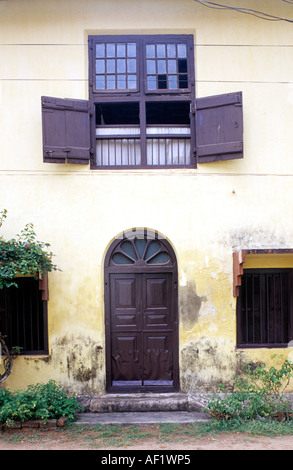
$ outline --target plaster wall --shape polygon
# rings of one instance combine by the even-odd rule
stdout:
[[[179,276],[179,336],[180,382],[182,391],[212,390],[219,381],[229,383],[244,361],[275,363],[274,355],[293,359],[293,349],[275,350],[236,350],[236,303],[232,288],[232,252],[238,249],[253,248],[293,248],[293,221],[290,217],[293,199],[292,121],[293,107],[292,26],[285,22],[270,22],[236,12],[208,9],[191,0],[106,1],[79,0],[5,0],[0,2],[0,51],[1,61],[0,84],[0,208],[8,209],[8,218],[0,233],[5,237],[13,237],[28,221],[33,223],[39,239],[50,243],[60,270],[49,275],[48,329],[49,333],[49,356],[23,356],[16,359],[13,372],[6,383],[8,387],[17,388],[54,378],[72,391],[79,393],[105,393],[105,344],[103,260],[113,238],[123,231],[137,226],[159,231],[168,239],[176,252]],[[42,163],[41,95],[88,100],[88,62],[87,37],[91,34],[159,34],[193,34],[195,43],[196,97],[242,90],[244,106],[244,159],[200,165],[193,170],[92,170],[87,166]],[[248,2],[250,7],[285,17],[290,15],[290,6],[279,2],[257,0]],[[260,258],[246,262],[264,268],[268,263],[293,267],[291,258]]]

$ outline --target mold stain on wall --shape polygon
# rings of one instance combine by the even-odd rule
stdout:
[[[197,322],[199,318],[199,313],[202,303],[202,302],[206,301],[206,297],[198,295],[196,291],[196,286],[194,282],[188,281],[185,286],[180,288],[179,307],[181,318],[182,323],[185,329],[189,330],[192,329]]]
[[[245,357],[244,353],[240,351],[236,351],[233,343],[219,338],[202,337],[196,340],[192,340],[184,346],[181,352],[181,389],[185,392],[194,392],[195,390],[205,392],[218,391],[218,387],[219,383],[223,383],[228,387],[233,385],[233,377],[241,370]]]
[[[104,350],[102,346],[96,342],[89,336],[77,336],[70,335],[57,338],[52,345],[51,352],[52,360],[55,365],[59,369],[60,373],[64,378],[64,382],[69,382],[71,389],[74,387],[78,393],[86,394],[95,393],[103,393],[104,389]]]

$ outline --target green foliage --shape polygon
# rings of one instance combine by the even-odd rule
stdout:
[[[40,419],[45,422],[49,419],[57,419],[61,417],[67,417],[69,422],[74,421],[76,413],[82,410],[82,406],[78,403],[74,397],[67,397],[65,391],[54,381],[52,380],[45,384],[38,384],[29,386],[26,390],[22,391],[11,392],[0,389],[0,421],[8,424],[14,421],[22,421]]]
[[[14,279],[19,275],[29,275],[33,277],[37,277],[38,273],[44,274],[53,270],[57,270],[57,268],[52,261],[53,254],[48,251],[50,244],[42,242],[36,240],[36,235],[33,224],[29,223],[25,227],[17,237],[7,241],[0,237],[0,289],[4,287],[17,286],[17,285]],[[0,214],[0,228],[7,217],[7,211],[5,208]]]
[[[9,390],[5,389],[0,389],[0,410],[2,406],[11,399],[11,392]]]
[[[214,418],[222,420],[238,419],[243,420],[250,420],[258,418],[270,418],[280,420],[293,419],[293,413],[289,402],[285,397],[284,392],[290,380],[293,376],[293,364],[286,360],[279,369],[272,367],[268,371],[263,364],[254,368],[248,365],[244,365],[244,375],[234,378],[235,383],[233,392],[226,395],[216,395],[209,401],[205,410]]]

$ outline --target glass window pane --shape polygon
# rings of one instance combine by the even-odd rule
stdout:
[[[149,58],[155,58],[155,45],[147,45],[146,48],[146,57]]]
[[[97,76],[96,79],[96,89],[105,89],[105,77],[103,76]]]
[[[115,57],[115,44],[113,43],[109,43],[108,45],[107,43],[106,49],[106,53],[107,57]]]
[[[107,78],[107,89],[114,89],[116,88],[115,83],[115,75],[108,75]]]
[[[171,89],[176,89],[178,88],[177,81],[177,75],[169,75],[168,78],[168,88]]]
[[[148,90],[155,90],[156,88],[156,76],[151,76],[151,75],[147,77],[147,86]]]
[[[159,74],[158,77],[158,88],[161,89],[167,89],[167,75],[165,74]]]
[[[187,59],[178,59],[178,72],[181,73],[187,73]]]
[[[117,75],[117,88],[120,89],[126,89],[126,75]]]
[[[113,59],[108,59],[107,62],[107,73],[115,73],[115,60]]]
[[[100,58],[105,57],[105,44],[101,43],[103,44],[96,44],[96,58]]]
[[[181,58],[186,58],[187,56],[186,44],[178,44],[178,57]]]
[[[166,57],[166,53],[165,46],[164,44],[158,44],[157,47],[157,56],[158,58],[162,58]]]
[[[126,60],[124,59],[118,59],[117,62],[117,72],[120,73],[125,73],[126,71]]]
[[[127,88],[130,89],[136,89],[137,87],[136,75],[128,75],[127,81],[128,83]]]
[[[127,72],[130,73],[135,73],[136,71],[136,59],[128,59],[127,62]]]
[[[121,253],[115,253],[112,258],[114,264],[124,265],[122,264],[133,264],[134,262],[127,257]]]
[[[147,60],[147,72],[148,74],[152,74],[156,73],[156,61],[154,60]]]
[[[127,56],[130,57],[136,57],[136,44],[134,43],[128,43],[127,46]]]
[[[180,75],[179,76],[179,88],[188,88],[188,80],[187,75],[182,75],[184,74]]]
[[[97,59],[99,60],[96,60],[96,73],[105,73],[105,60],[101,59]]]
[[[171,58],[175,58],[176,56],[176,45],[174,44],[168,44],[167,47],[167,57]]]
[[[122,43],[123,44],[117,44],[117,57],[125,57],[126,55],[126,45]]]
[[[132,242],[128,241],[126,241],[121,244],[121,248],[123,252],[132,258],[132,259],[137,260],[137,256],[134,249]]]
[[[154,258],[150,259],[148,262],[148,264],[163,264],[167,263],[170,259],[169,255],[165,252],[162,252],[154,256]]]
[[[177,64],[176,60],[168,60],[168,73],[175,73],[177,72],[176,68],[176,64]]]
[[[146,240],[144,239],[135,239],[134,244],[135,242],[135,246],[138,252],[139,259],[142,259],[144,252],[146,244]]]
[[[154,255],[154,254],[159,252],[161,246],[159,242],[157,241],[151,241],[149,245],[146,252],[145,257],[146,262],[148,259],[149,258]]]
[[[161,74],[165,74],[166,72],[166,60],[158,60],[158,73]]]

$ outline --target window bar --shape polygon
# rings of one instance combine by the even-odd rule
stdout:
[[[247,293],[248,287],[248,283],[249,277],[247,274],[245,277],[245,318],[245,328],[243,332],[242,333],[242,340],[244,340],[244,333],[245,335],[245,344],[248,344],[248,304],[247,306],[248,297]],[[241,314],[242,316],[243,309],[243,305],[241,305]],[[242,300],[243,303],[243,297],[241,300]]]
[[[15,312],[13,316],[14,319],[15,317],[16,325],[16,340],[18,345],[20,345],[20,326],[19,321],[20,313],[19,304],[19,300],[17,296],[16,299],[15,304],[12,304],[12,308],[14,309],[15,307]],[[20,293],[19,298],[22,299],[21,291],[21,287],[19,285]],[[14,334],[12,337],[13,330],[12,332],[12,324],[11,326],[11,339],[14,338]]]
[[[281,343],[285,342],[285,337],[283,333],[283,322],[285,314],[284,302],[285,302],[283,294],[283,287],[285,280],[285,278],[286,274],[281,274],[280,277],[280,304],[279,308],[278,325],[278,338]]]
[[[114,147],[114,165],[117,166],[117,156],[116,152],[117,148],[116,145],[117,147],[117,143],[116,139],[113,139]]]
[[[34,343],[34,349],[36,350],[40,350],[40,319],[40,304],[39,300],[40,296],[40,292],[38,288],[36,294],[37,303],[36,301],[36,344],[37,342],[36,346]]]
[[[276,342],[276,327],[275,323],[276,317],[276,310],[275,312],[277,299],[276,284],[276,276],[274,273],[272,276],[272,288],[271,286],[272,295],[270,296],[268,292],[268,295],[270,302],[270,342]]]
[[[164,145],[165,149],[164,154],[164,165],[168,164],[167,163],[167,146],[168,140],[166,139],[164,139]]]
[[[131,157],[130,143],[134,141],[131,141],[133,140],[127,139],[125,143],[126,161],[127,162],[126,164],[129,166],[133,164],[132,155]],[[125,159],[125,158],[122,151],[122,161],[125,166]]]
[[[252,275],[252,311],[251,309],[252,315],[252,342],[256,341],[255,340],[254,329],[254,310],[255,312],[254,306],[255,292],[254,285],[255,277],[256,276]]]
[[[12,310],[13,306],[11,300],[11,296],[8,295],[8,291],[7,294],[7,322],[9,326],[8,330],[8,334],[11,341],[12,339],[12,318],[14,318],[14,316],[12,316]],[[16,332],[17,330],[17,323],[16,325]]]
[[[269,277],[268,275],[265,276],[266,280],[266,321],[267,319],[266,328],[266,342],[269,343],[270,341],[270,310],[269,299],[268,295],[269,289],[268,281]]]
[[[20,299],[22,307],[21,312],[22,310],[23,328],[23,347],[26,352],[27,346],[26,337],[26,333],[25,316],[25,299],[23,286],[21,287],[22,291],[22,296],[21,294]],[[18,329],[19,331],[19,328]]]
[[[261,274],[257,275],[259,283],[259,326],[260,330],[259,335],[259,339],[260,343],[264,342],[265,340],[265,334],[266,314],[266,305],[265,307],[266,302],[263,294],[265,291],[265,275]]]
[[[31,290],[30,289],[28,298],[29,302],[28,301],[29,309],[29,325],[28,325],[30,329],[30,345],[29,349],[32,350],[34,349],[34,341],[33,326],[34,322],[33,315],[32,294]]]

